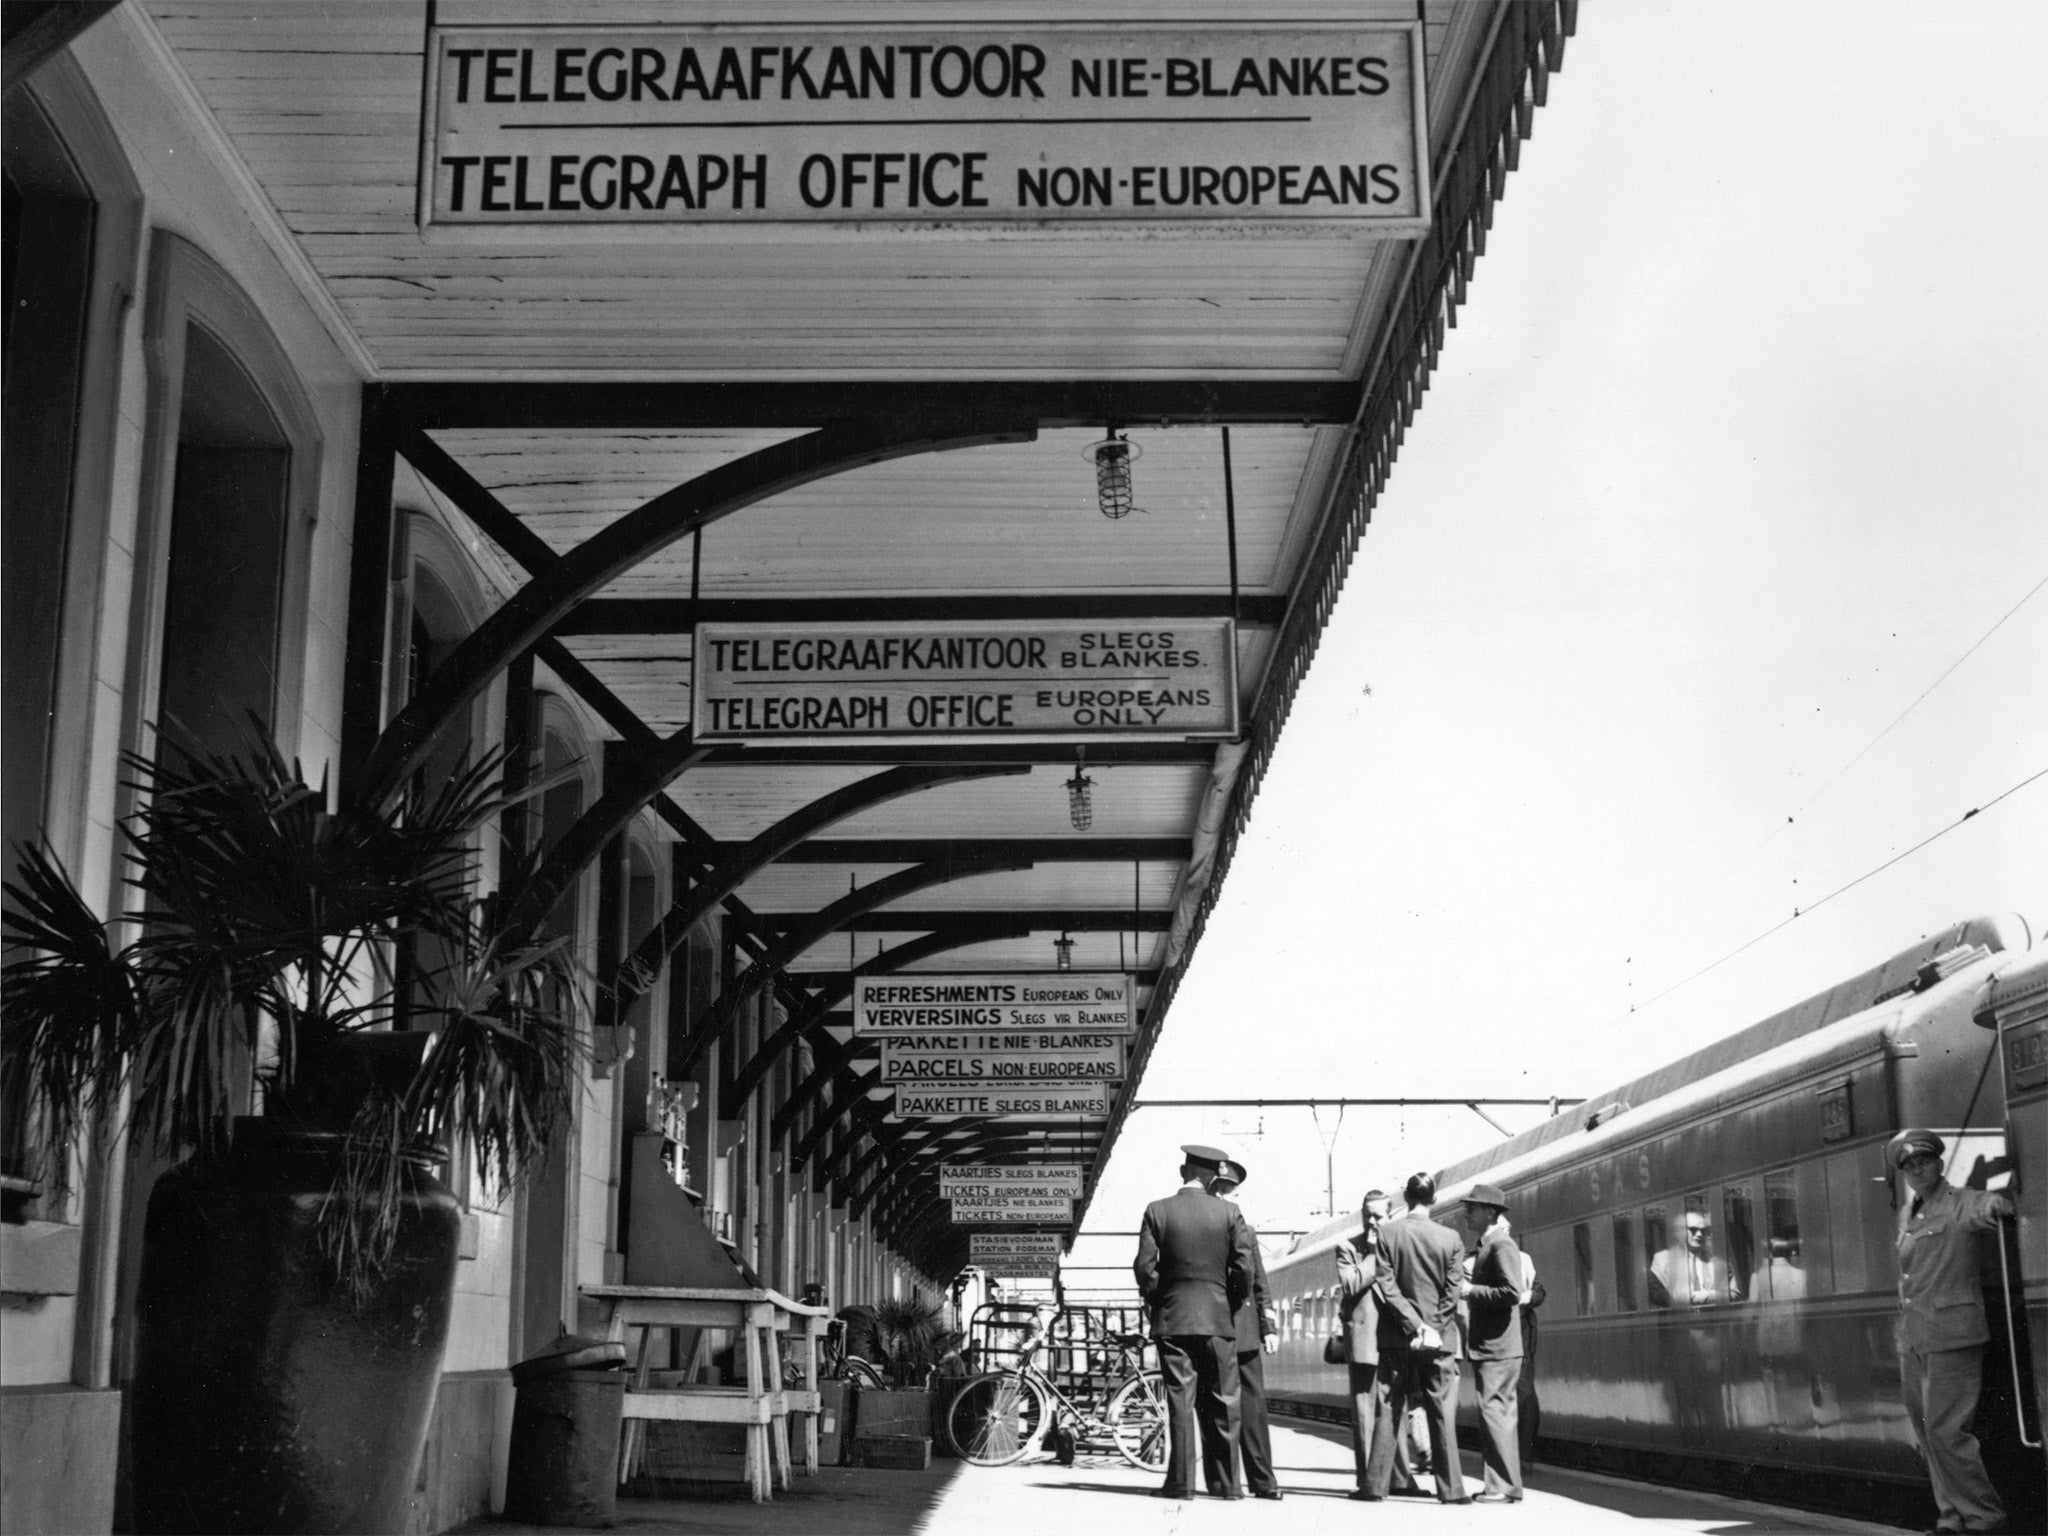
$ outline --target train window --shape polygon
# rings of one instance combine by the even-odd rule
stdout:
[[[1807,1278],[1800,1238],[1796,1181],[1790,1169],[1767,1174],[1764,1181],[1765,1221],[1765,1284],[1758,1289],[1774,1300],[1800,1300],[1807,1294]]]
[[[1592,1232],[1591,1224],[1579,1223],[1573,1229],[1575,1285],[1575,1316],[1591,1315],[1597,1308]]]
[[[1633,1214],[1621,1213],[1614,1216],[1612,1224],[1613,1232],[1616,1309],[1626,1312],[1637,1310],[1636,1268],[1637,1260]]]
[[[1722,1220],[1726,1269],[1726,1297],[1733,1301],[1748,1301],[1755,1295],[1753,1283],[1756,1260],[1754,1197],[1748,1185],[1726,1185],[1722,1194]]]
[[[1670,1266],[1670,1257],[1667,1250],[1668,1232],[1666,1211],[1660,1206],[1645,1207],[1642,1216],[1642,1246],[1646,1278],[1646,1298],[1648,1305],[1654,1308],[1669,1308],[1672,1304],[1672,1295],[1664,1277]]]
[[[1865,1209],[1872,1201],[1885,1198],[1884,1185],[1870,1182],[1860,1153],[1853,1150],[1830,1157],[1825,1164],[1828,1199],[1828,1224],[1832,1243],[1834,1291],[1838,1294],[1853,1294],[1870,1288],[1870,1267],[1866,1261]]]

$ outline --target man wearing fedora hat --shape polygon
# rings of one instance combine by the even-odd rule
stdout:
[[[1246,1485],[1255,1498],[1277,1501],[1283,1497],[1274,1469],[1264,1383],[1263,1355],[1278,1350],[1279,1326],[1255,1232],[1245,1223],[1253,1238],[1253,1292],[1234,1310],[1234,1348],[1237,1361],[1240,1398],[1240,1452]],[[1249,1174],[1244,1165],[1226,1157],[1209,1191],[1235,1205],[1232,1195]]]
[[[1133,1269],[1137,1290],[1151,1312],[1169,1410],[1169,1460],[1161,1497],[1190,1497],[1194,1459],[1200,1447],[1206,1490],[1217,1497],[1237,1498],[1239,1474],[1239,1390],[1234,1313],[1252,1293],[1257,1250],[1238,1208],[1208,1192],[1228,1154],[1209,1146],[1184,1145],[1180,1190],[1146,1207]]]
[[[1523,1496],[1519,1458],[1517,1389],[1523,1363],[1523,1340],[1519,1314],[1525,1283],[1522,1256],[1510,1236],[1506,1197],[1497,1186],[1475,1183],[1463,1199],[1464,1226],[1478,1243],[1469,1278],[1461,1282],[1460,1293],[1468,1312],[1464,1338],[1467,1357],[1472,1363],[1481,1412],[1484,1487],[1479,1502],[1520,1502]]]
[[[1983,1357],[1990,1335],[1982,1301],[1976,1235],[2014,1218],[2014,1205],[2005,1194],[1950,1186],[1943,1174],[1944,1139],[1928,1129],[1910,1128],[1895,1135],[1886,1148],[1890,1165],[1902,1173],[1912,1193],[1900,1209],[1895,1244],[1900,1273],[1897,1342],[1905,1407],[1924,1456],[1939,1514],[1937,1531],[1992,1532],[2008,1530],[2004,1508],[1988,1477],[1971,1426],[1980,1390]]]

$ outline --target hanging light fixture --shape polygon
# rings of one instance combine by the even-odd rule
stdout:
[[[1056,969],[1061,972],[1072,971],[1072,953],[1074,946],[1074,941],[1068,933],[1063,932],[1060,938],[1056,940],[1054,946],[1056,954]]]
[[[1078,761],[1072,777],[1064,782],[1068,793],[1070,820],[1074,830],[1082,832],[1088,831],[1092,825],[1093,814],[1092,801],[1092,779],[1085,774],[1082,763]]]
[[[1134,511],[1131,467],[1140,455],[1139,446],[1122,437],[1113,426],[1105,439],[1090,445],[1086,451],[1095,468],[1099,508],[1103,516],[1112,520],[1120,520]]]

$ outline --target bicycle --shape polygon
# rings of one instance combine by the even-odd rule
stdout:
[[[880,1368],[862,1356],[848,1352],[846,1346],[846,1325],[844,1319],[834,1318],[827,1325],[820,1366],[821,1377],[828,1380],[845,1380],[863,1387],[881,1389],[887,1387],[887,1381]]]
[[[1130,1465],[1154,1473],[1165,1471],[1168,1454],[1168,1413],[1160,1372],[1142,1368],[1145,1335],[1110,1332],[1105,1340],[1117,1348],[1120,1368],[1126,1375],[1100,1414],[1073,1401],[1036,1363],[1045,1335],[1042,1314],[1019,1343],[1015,1366],[974,1376],[958,1392],[947,1414],[946,1429],[963,1458],[976,1466],[995,1467],[1017,1462],[1043,1439],[1050,1438],[1059,1461],[1070,1465],[1081,1442],[1109,1442]]]

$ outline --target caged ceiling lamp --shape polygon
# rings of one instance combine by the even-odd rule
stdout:
[[[1095,469],[1099,508],[1103,516],[1111,520],[1120,520],[1134,511],[1131,467],[1141,454],[1138,446],[1120,435],[1112,426],[1106,438],[1089,446],[1086,451]]]
[[[1063,782],[1068,794],[1070,821],[1075,831],[1086,832],[1091,828],[1093,819],[1092,792],[1093,780],[1084,773],[1082,764],[1077,762],[1073,777]]]
[[[1072,968],[1072,953],[1075,942],[1068,933],[1064,932],[1054,943],[1056,969],[1061,972],[1069,972]]]

